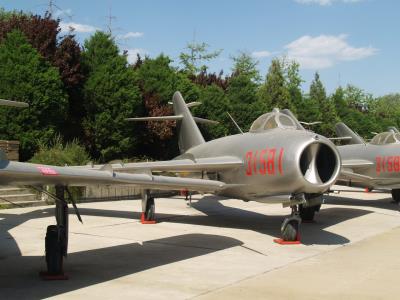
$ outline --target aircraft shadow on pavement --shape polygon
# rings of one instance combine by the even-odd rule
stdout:
[[[226,206],[222,204],[224,198],[217,196],[206,196],[198,201],[192,203],[192,208],[202,212],[205,215],[187,215],[165,214],[156,210],[156,218],[158,222],[167,222],[205,226],[239,229],[246,229],[251,230],[275,237],[280,237],[280,226],[285,216],[273,215],[267,215],[253,211]],[[340,223],[344,221],[362,216],[371,212],[367,210],[350,208],[323,208],[320,212],[316,214],[316,222],[309,224],[303,223],[301,229],[301,239],[303,244],[309,245],[313,244],[328,245],[344,244],[349,243],[349,239],[343,236],[324,230],[324,228]],[[84,215],[124,218],[131,219],[133,218],[140,219],[140,213],[136,212],[109,210],[86,208],[82,208],[80,212]]]
[[[142,244],[134,243],[92,250],[70,253],[67,260],[67,274],[73,274],[68,281],[42,281],[38,275],[38,266],[41,259],[44,268],[44,258],[37,256],[14,256],[3,261],[0,271],[0,290],[2,299],[41,299],[61,294],[146,270],[184,260],[197,257],[230,248],[242,245],[242,242],[236,239],[224,236],[204,234],[186,234],[148,241]]]

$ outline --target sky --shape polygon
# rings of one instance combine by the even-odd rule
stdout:
[[[232,57],[243,51],[249,53],[259,62],[258,67],[262,76],[266,74],[271,61],[275,57],[285,56],[289,59],[294,59],[300,63],[301,75],[304,79],[303,88],[306,93],[314,74],[317,70],[329,94],[340,85],[352,84],[375,96],[400,92],[400,61],[398,57],[400,50],[400,0],[249,0],[243,1],[221,0],[149,0],[145,1],[101,0],[94,1],[58,0],[0,0],[0,6],[8,10],[17,9],[42,14],[50,8],[49,3],[52,2],[53,15],[60,18],[62,33],[67,33],[70,27],[75,28],[75,34],[81,43],[95,31],[111,29],[120,48],[127,51],[132,62],[138,53],[152,57],[164,53],[173,59],[176,66],[179,62],[179,55],[190,41],[205,42],[210,45],[210,51],[223,49],[219,57],[208,63],[210,71],[229,73],[232,67]]]

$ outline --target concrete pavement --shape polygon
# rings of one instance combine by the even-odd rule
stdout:
[[[45,268],[44,253],[44,239],[46,226],[54,223],[53,207],[42,207],[0,210],[0,294],[3,298],[34,299],[51,297],[67,299],[85,298],[112,299],[119,297],[135,297],[139,299],[188,299],[192,298],[209,299],[241,299],[248,297],[259,299],[310,299],[331,298],[388,299],[396,298],[400,291],[396,285],[400,264],[397,254],[400,243],[400,217],[397,204],[390,203],[390,194],[377,193],[344,192],[327,198],[327,202],[316,216],[316,222],[312,224],[302,224],[302,245],[282,246],[273,243],[273,239],[279,236],[280,223],[289,211],[278,206],[222,199],[214,196],[196,196],[192,208],[187,207],[182,198],[156,199],[156,212],[159,223],[155,225],[143,225],[139,223],[140,201],[124,201],[79,204],[84,222],[82,226],[71,213],[69,256],[65,263],[65,271],[71,278],[67,281],[50,282],[42,281],[37,275],[39,270]]]

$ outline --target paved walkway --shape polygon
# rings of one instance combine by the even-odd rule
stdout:
[[[189,299],[194,298],[219,299],[241,299],[248,297],[255,299],[339,299],[396,299],[399,294],[398,280],[400,264],[398,252],[400,247],[400,216],[397,205],[390,203],[389,194],[347,192],[329,198],[318,215],[314,224],[302,224],[302,245],[281,246],[272,242],[279,234],[280,225],[288,210],[279,206],[220,199],[212,196],[196,196],[192,208],[188,208],[182,198],[156,199],[156,211],[159,223],[155,225],[143,225],[139,223],[140,201],[124,201],[79,204],[84,221],[83,225],[78,222],[75,216],[71,214],[69,255],[64,267],[71,280],[56,282],[44,282],[37,276],[38,271],[45,268],[44,253],[44,238],[46,226],[54,223],[54,207],[21,208],[0,211],[0,295],[6,299],[39,299],[49,297],[68,299],[93,298],[100,299],[113,299],[120,297],[142,299]]]

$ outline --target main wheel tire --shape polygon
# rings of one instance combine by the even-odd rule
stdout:
[[[300,218],[301,216],[302,221],[307,221],[309,222],[314,220],[314,216],[316,211],[316,207],[313,206],[309,207],[305,207],[302,205],[300,205],[299,208]]]
[[[154,199],[153,197],[149,197],[146,204],[145,219],[147,221],[153,221],[155,218],[155,204]]]
[[[48,273],[50,275],[58,275],[63,273],[63,262],[62,247],[58,237],[58,227],[55,225],[49,225],[47,229],[45,240],[46,261],[47,265]]]
[[[295,220],[292,220],[288,222],[282,231],[282,239],[285,241],[297,241],[298,238],[299,222]]]

